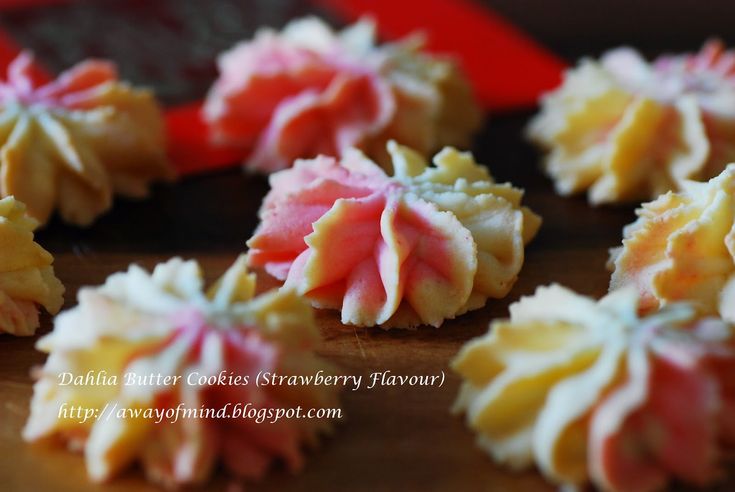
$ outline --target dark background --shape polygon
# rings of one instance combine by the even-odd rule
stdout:
[[[314,12],[338,24],[338,20],[304,0],[78,0],[67,4],[39,8],[21,9],[0,14],[0,25],[29,47],[50,67],[58,71],[88,56],[106,57],[118,61],[124,78],[154,86],[165,103],[179,102],[202,95],[215,75],[213,57],[240,39],[248,38],[259,25],[283,26],[290,18]],[[731,44],[735,27],[735,1],[727,0],[478,0],[512,21],[554,52],[572,61],[583,55],[597,55],[603,50],[622,44],[633,45],[651,56],[663,51],[686,51],[696,49],[709,37],[716,36]]]

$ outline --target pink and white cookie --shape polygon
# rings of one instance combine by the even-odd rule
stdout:
[[[218,58],[219,77],[210,90],[203,113],[211,131],[213,141],[222,145],[255,149],[246,163],[248,168],[268,173],[289,167],[296,158],[313,158],[320,154],[339,156],[346,148],[357,147],[382,164],[389,164],[384,145],[391,138],[426,155],[448,145],[466,147],[481,122],[481,113],[473,97],[468,83],[453,61],[421,52],[422,41],[416,37],[392,44],[376,45],[373,23],[361,21],[337,33],[316,17],[292,21],[280,33],[269,28],[258,31],[253,40],[241,42]]]
[[[519,470],[535,466],[553,483],[581,488],[589,483],[602,490],[616,492],[665,490],[673,479],[701,487],[714,484],[722,475],[723,455],[735,446],[735,387],[731,382],[735,365],[735,334],[732,327],[716,318],[700,318],[691,304],[672,305],[646,317],[638,317],[639,299],[634,289],[617,290],[597,302],[554,284],[539,288],[536,293],[510,306],[510,319],[493,322],[487,335],[466,343],[451,365],[464,380],[453,411],[466,414],[467,424],[477,435],[477,444],[497,462]]]
[[[114,64],[100,60],[85,61],[62,73],[53,81],[43,84],[33,78],[31,54],[23,52],[10,64],[6,78],[0,84],[0,193],[3,197],[13,195],[27,205],[29,214],[43,225],[56,210],[64,221],[85,227],[111,207],[114,193],[136,198],[145,196],[152,181],[171,178],[174,173],[167,160],[162,116],[153,94],[147,90],[134,88],[119,80]]]
[[[652,199],[670,190],[681,190],[683,180],[706,180],[720,173],[728,163],[735,160],[735,52],[725,50],[721,42],[712,41],[705,44],[699,53],[659,57],[650,64],[634,49],[620,48],[605,53],[600,60],[583,59],[576,68],[568,70],[562,86],[541,98],[541,113],[531,122],[528,132],[532,140],[547,152],[545,167],[559,193],[565,195],[586,191],[591,204],[614,203]]]
[[[412,327],[423,324],[436,326],[469,310],[482,307],[489,298],[500,298],[509,293],[524,262],[524,246],[536,235],[541,219],[521,204],[523,191],[506,184],[496,184],[485,167],[476,163],[471,155],[447,147],[434,157],[433,167],[418,153],[391,142],[387,146],[394,172],[391,176],[358,150],[348,150],[340,161],[330,157],[296,161],[293,167],[270,176],[271,189],[260,211],[261,223],[248,243],[250,265],[261,267],[319,307],[340,310],[342,323],[361,326]]]
[[[310,307],[291,291],[274,291],[255,297],[255,276],[247,273],[243,256],[211,287],[205,292],[200,267],[195,261],[169,260],[150,273],[134,265],[126,272],[114,274],[101,286],[80,289],[77,306],[57,316],[53,332],[38,341],[37,347],[49,356],[34,387],[31,412],[23,434],[26,441],[59,438],[71,448],[83,452],[89,477],[95,481],[107,481],[138,463],[151,481],[168,486],[205,483],[220,464],[236,478],[259,479],[274,462],[281,462],[290,472],[298,472],[304,465],[303,446],[315,444],[319,434],[330,429],[329,421],[307,412],[338,407],[335,386],[311,384],[295,385],[262,384],[261,374],[309,376],[333,374],[334,368],[313,352],[320,339]],[[94,418],[82,419],[73,409],[94,412]]]

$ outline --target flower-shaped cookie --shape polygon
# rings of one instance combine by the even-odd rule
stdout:
[[[511,319],[493,322],[489,334],[467,343],[452,364],[465,380],[453,410],[466,413],[467,423],[478,435],[478,444],[498,462],[520,469],[535,464],[548,479],[559,484],[583,485],[588,481],[605,491],[650,491],[663,489],[671,478],[703,486],[717,479],[722,447],[735,445],[735,387],[731,382],[735,363],[735,332],[721,320],[697,318],[691,305],[674,305],[646,318],[637,317],[637,295],[633,289],[618,290],[597,302],[556,285],[539,288],[533,297],[527,297],[510,307]]]
[[[379,166],[355,149],[348,150],[341,161],[328,157],[297,161],[293,168],[271,175],[271,187],[260,213],[262,222],[248,243],[250,265],[264,267],[271,274],[310,299],[315,306],[340,310],[343,323],[363,326],[410,327],[421,324],[440,326],[444,320],[483,306],[489,297],[498,298],[505,296],[513,285],[524,261],[524,246],[537,232],[541,219],[521,205],[522,191],[507,184],[495,184],[486,168],[475,163],[471,155],[447,147],[433,158],[435,167],[429,166],[423,157],[408,148],[388,142],[394,174],[390,177]]]
[[[541,112],[529,126],[529,137],[549,152],[545,162],[546,171],[554,180],[557,191],[565,195],[587,190],[590,202],[594,204],[652,199],[669,190],[678,190],[685,179],[705,180],[721,172],[727,163],[735,160],[735,53],[724,50],[721,43],[712,40],[699,53],[660,57],[650,64],[631,48],[621,48],[608,52],[598,61],[586,59],[567,73],[563,85],[543,98]]]
[[[614,289],[633,284],[641,295],[641,309],[646,312],[672,301],[690,300],[703,314],[720,314],[730,321],[735,321],[735,305],[730,301],[735,292],[735,164],[731,164],[718,176],[705,183],[689,181],[682,182],[682,192],[668,193],[651,202],[645,204],[637,211],[638,219],[624,229],[623,246],[611,251],[610,266],[613,270],[610,288]]]
[[[171,486],[205,482],[220,461],[235,476],[258,479],[274,461],[282,460],[290,471],[297,471],[304,464],[300,446],[314,443],[320,432],[330,429],[328,421],[307,414],[310,410],[337,406],[335,386],[308,384],[287,386],[257,384],[257,374],[309,376],[332,374],[332,367],[312,352],[320,338],[309,306],[290,291],[274,291],[254,298],[255,278],[247,273],[243,256],[205,293],[198,263],[173,259],[156,267],[152,274],[134,265],[126,272],[110,276],[102,287],[81,289],[78,306],[59,315],[53,332],[39,340],[37,348],[50,354],[36,384],[24,437],[31,441],[53,436],[64,438],[72,448],[83,449],[89,476],[95,481],[107,480],[137,461],[151,480]],[[84,422],[75,411],[94,411],[94,417]],[[300,406],[301,418],[277,413],[282,411],[295,412]]]
[[[11,196],[0,200],[0,332],[23,336],[29,336],[34,334],[39,325],[38,306],[43,306],[49,313],[54,314],[62,307],[64,287],[54,274],[52,255],[35,242],[33,231],[38,223],[28,216],[24,205]]]
[[[382,164],[390,163],[385,151],[386,140],[394,139],[427,155],[445,145],[468,146],[471,135],[481,124],[481,114],[472,96],[468,83],[452,61],[420,52],[421,42],[416,38],[393,44],[375,46],[374,24],[363,20],[337,34],[316,17],[291,22],[280,33],[269,29],[259,31],[252,41],[240,43],[219,57],[220,75],[208,95],[204,111],[214,141],[228,146],[255,147],[247,163],[249,167],[268,173],[289,167],[296,158],[310,158],[322,154],[336,156],[349,147],[357,147]]]
[[[10,64],[6,80],[0,83],[0,195],[5,196],[13,195],[27,205],[29,214],[43,225],[57,208],[64,221],[85,227],[111,206],[113,193],[134,197],[145,196],[151,180],[170,178],[173,173],[166,160],[162,118],[153,95],[147,90],[135,89],[118,80],[114,64],[102,61],[86,61],[61,74],[57,79],[44,85],[35,84],[31,73],[32,57],[24,52]]]

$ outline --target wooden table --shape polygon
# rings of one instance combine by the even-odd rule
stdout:
[[[440,329],[424,328],[414,331],[389,331],[343,327],[334,312],[319,312],[318,319],[325,340],[322,353],[352,375],[387,370],[400,374],[433,374],[447,370],[447,380],[442,388],[402,387],[342,392],[345,417],[318,450],[309,453],[305,472],[296,478],[277,468],[260,484],[248,486],[250,490],[447,490],[541,491],[554,489],[533,472],[515,474],[493,465],[489,458],[475,447],[472,436],[461,420],[448,414],[460,380],[448,370],[448,363],[464,342],[485,332],[491,318],[507,316],[507,305],[541,285],[556,282],[596,297],[606,293],[609,275],[605,268],[607,249],[619,244],[622,226],[633,219],[633,207],[591,209],[583,198],[562,198],[554,194],[550,183],[538,170],[538,156],[521,135],[530,112],[491,117],[473,147],[477,160],[488,164],[497,180],[509,180],[526,190],[525,203],[545,218],[540,232],[529,248],[520,279],[506,299],[490,301],[485,308],[446,323]],[[37,240],[55,255],[55,270],[66,286],[66,307],[73,306],[79,286],[100,284],[106,276],[136,262],[149,268],[172,255],[199,259],[210,279],[219,276],[243,249],[256,224],[255,212],[268,187],[264,178],[244,175],[238,168],[186,179],[171,186],[158,186],[149,200],[137,203],[118,199],[113,210],[88,229],[76,229],[54,221],[37,235]],[[64,46],[74,44],[73,53],[89,52],[120,58],[121,43],[138,30],[156,30],[172,11],[191,21],[192,61],[248,35],[259,21],[278,24],[309,9],[296,1],[258,2],[242,6],[234,0],[215,2],[241,14],[242,30],[227,32],[208,44],[212,12],[203,2],[167,0],[148,13],[145,2],[128,0],[90,3],[4,15],[1,23],[40,54],[49,67],[60,68],[74,61]],[[32,348],[36,338],[0,337],[0,489],[10,491],[157,490],[143,481],[140,470],[135,469],[104,487],[88,483],[81,458],[60,448],[24,444],[19,432],[27,417],[32,382],[28,371],[45,358]],[[152,54],[165,52],[165,36],[151,36],[149,53],[132,50],[129,58],[121,59],[124,74],[133,80],[143,80],[159,88],[167,104],[202,95],[213,75],[211,61],[185,69],[191,79],[175,80],[175,72],[156,72],[156,65],[146,64]],[[114,32],[117,37],[83,48],[101,32]],[[205,490],[224,490],[228,484],[222,473]],[[544,15],[539,6],[519,23],[540,26],[534,15]],[[86,19],[97,19],[94,33],[87,32]],[[40,335],[51,329],[51,319],[44,317]],[[560,47],[568,52],[567,37],[560,33]],[[496,2],[501,9],[514,11],[510,2]],[[599,51],[599,47],[579,47],[576,52]],[[261,287],[274,285],[263,274]],[[733,479],[719,490],[733,490]],[[182,47],[172,49],[180,58]],[[197,21],[185,16],[198,15]]]

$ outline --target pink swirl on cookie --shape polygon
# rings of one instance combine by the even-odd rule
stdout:
[[[363,21],[337,34],[318,19],[312,18],[292,22],[281,32],[261,29],[252,41],[242,42],[219,57],[220,76],[211,89],[204,110],[213,141],[223,145],[255,149],[247,163],[249,167],[268,173],[289,167],[295,159],[313,157],[321,154],[337,156],[347,148],[358,147],[377,159],[385,159],[384,148],[387,139],[395,139],[427,154],[443,145],[466,145],[471,134],[479,125],[480,114],[473,101],[467,83],[452,62],[419,53],[419,43],[408,41],[393,45],[375,46],[373,25]]]
[[[70,109],[77,109],[94,106],[95,91],[103,84],[117,81],[118,75],[114,64],[104,60],[91,60],[85,61],[64,72],[57,78],[45,84],[38,86],[34,80],[33,73],[34,61],[31,52],[22,52],[9,66],[6,80],[0,82],[0,103],[20,102],[27,105],[34,104]]]
[[[311,308],[291,291],[272,291],[255,297],[255,276],[247,273],[243,256],[206,292],[198,263],[175,258],[157,266],[151,274],[134,265],[126,272],[112,275],[102,287],[81,289],[78,306],[57,316],[54,331],[39,340],[37,348],[50,354],[34,387],[30,416],[23,435],[29,441],[56,439],[84,452],[88,475],[95,481],[108,481],[138,462],[150,480],[169,487],[206,483],[220,463],[237,478],[260,479],[274,462],[282,462],[290,472],[298,472],[304,465],[302,447],[314,444],[321,433],[332,428],[326,418],[297,417],[295,413],[338,407],[335,387],[306,382],[300,385],[269,385],[258,379],[263,374],[315,376],[335,374],[335,369],[313,352],[320,339]],[[107,376],[104,384],[61,384],[64,372],[83,379],[86,374]],[[97,417],[83,422],[63,411],[72,407],[95,410]]]
[[[718,319],[700,317],[692,304],[673,304],[647,316],[639,316],[639,296],[633,288],[616,290],[597,302],[556,285],[550,285],[510,306],[510,319],[494,321],[487,334],[466,344],[451,364],[464,380],[453,411],[466,414],[467,425],[477,434],[477,444],[497,462],[518,469],[535,466],[553,483],[581,488],[590,483],[601,490],[650,492],[664,489],[673,479],[699,486],[713,485],[720,477],[724,453],[735,445],[735,386],[730,375],[735,368],[735,334],[731,326]]]
[[[0,161],[0,191],[3,197],[12,195],[25,203],[31,216],[43,225],[57,209],[64,221],[85,227],[111,207],[114,193],[132,197],[145,197],[152,181],[172,178],[174,173],[167,161],[162,115],[151,91],[134,88],[119,80],[115,65],[101,60],[84,61],[59,75],[55,80],[43,84],[33,79],[31,54],[24,52],[10,64],[6,78],[0,82]]]
[[[435,157],[436,167],[429,167],[422,157],[409,149],[390,143],[389,148],[395,173],[391,177],[357,150],[349,150],[341,161],[322,156],[312,160],[297,161],[294,168],[271,175],[271,192],[266,196],[261,212],[261,224],[248,243],[250,265],[263,267],[271,274],[310,299],[315,306],[340,310],[343,323],[364,326],[409,327],[421,324],[440,325],[444,320],[484,305],[488,297],[502,297],[510,290],[522,265],[524,245],[534,236],[540,221],[533,213],[520,205],[522,193],[508,185],[495,185],[486,169],[476,164],[470,155],[447,148]]]

